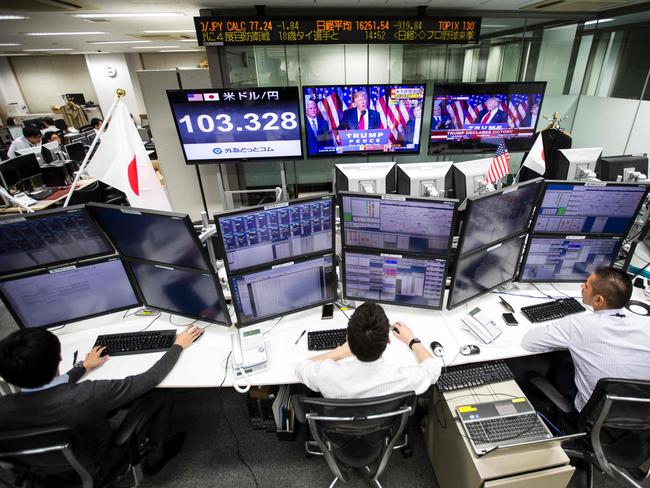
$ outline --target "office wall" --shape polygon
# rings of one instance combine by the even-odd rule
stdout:
[[[10,61],[18,83],[26,101],[29,111],[33,113],[46,113],[51,112],[51,105],[60,105],[64,102],[60,95],[67,93],[83,93],[86,99],[97,101],[97,95],[82,55],[55,55],[51,56],[35,56],[13,57]]]
[[[628,154],[633,154],[644,153],[650,155],[650,101],[641,101],[638,107],[638,111],[634,120],[634,124],[627,140],[626,146],[623,153]]]
[[[204,51],[199,52],[173,53],[141,53],[140,56],[142,63],[143,69],[150,70],[177,69],[175,68],[190,69],[198,68],[199,63],[207,57]]]
[[[7,113],[15,113],[15,109],[9,108],[9,104],[17,103],[20,106],[26,106],[25,100],[18,84],[8,57],[0,57],[0,117],[6,122]]]
[[[540,53],[535,74],[535,80],[543,80],[547,81],[547,86],[546,93],[554,95],[562,94],[567,73],[570,68],[571,49],[575,38],[577,27],[577,23],[564,26],[551,28],[544,30],[540,49]]]

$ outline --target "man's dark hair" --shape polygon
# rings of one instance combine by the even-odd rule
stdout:
[[[623,271],[605,267],[598,267],[594,272],[595,277],[592,281],[593,294],[598,294],[604,297],[607,307],[614,309],[622,308],[627,304],[631,297],[632,293],[632,282],[629,276]]]
[[[372,302],[366,302],[359,306],[348,321],[347,335],[348,343],[351,351],[360,361],[369,362],[377,360],[383,353],[387,345],[390,327],[389,321],[382,307]]]
[[[54,125],[54,119],[51,117],[47,117],[43,118],[44,123],[48,126],[50,126]]]
[[[21,329],[11,334],[0,342],[0,375],[8,382],[16,386],[24,388],[34,388],[42,386],[50,382],[56,376],[60,359],[61,346],[57,337],[45,329]]]
[[[42,136],[41,132],[39,128],[33,125],[29,125],[25,127],[24,127],[22,131],[24,137],[28,138],[31,137]]]
[[[102,120],[98,118],[92,118],[90,121],[90,125],[94,128],[100,129],[102,122]]]
[[[54,136],[54,135],[58,135],[58,132],[56,131],[47,131],[43,136],[43,141],[42,139],[43,144],[45,144],[51,141]]]

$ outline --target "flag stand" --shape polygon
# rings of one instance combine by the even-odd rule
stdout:
[[[67,207],[81,175],[87,166],[96,146],[100,139],[100,137],[106,130],[108,123],[117,104],[126,94],[125,90],[120,88],[116,90],[116,98],[104,119],[98,133],[93,140],[89,149],[87,152],[81,165],[75,176],[75,178],[67,195],[63,207]]]

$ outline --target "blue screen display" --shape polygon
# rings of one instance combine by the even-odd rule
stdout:
[[[225,159],[244,159],[286,157],[300,157],[302,153],[298,101],[298,89],[293,87],[269,88],[181,90],[168,91],[168,97],[187,163],[212,162]]]

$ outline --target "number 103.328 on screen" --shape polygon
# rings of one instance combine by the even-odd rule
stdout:
[[[205,133],[211,133],[217,130],[223,132],[240,131],[244,130],[249,131],[256,131],[291,130],[296,128],[298,124],[296,114],[292,112],[283,112],[279,114],[271,112],[261,114],[253,113],[247,113],[243,115],[243,121],[234,121],[230,115],[224,114],[219,114],[215,116],[205,115],[199,115],[195,118],[187,115],[179,119],[180,123],[184,124],[188,133],[194,133],[195,129]]]

